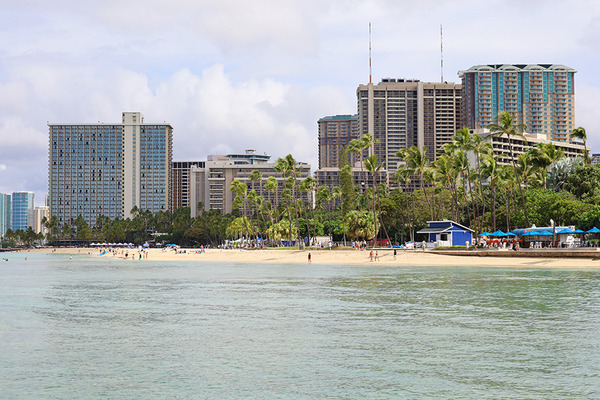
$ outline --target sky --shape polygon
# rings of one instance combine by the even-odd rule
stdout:
[[[204,160],[209,154],[224,154],[252,149],[271,155],[273,160],[291,153],[297,160],[310,163],[314,172],[318,165],[317,120],[327,115],[356,114],[356,88],[369,81],[369,22],[372,26],[372,74],[374,84],[385,78],[406,78],[432,82],[441,81],[440,24],[443,28],[444,81],[460,82],[457,72],[481,64],[564,64],[577,70],[575,81],[576,125],[585,127],[592,150],[600,150],[600,72],[600,1],[571,0],[418,0],[210,0],[54,0],[0,0],[0,194],[24,190],[36,192],[36,205],[42,205],[48,184],[48,123],[120,123],[122,111],[142,112],[146,123],[167,122],[174,127],[173,160]]]

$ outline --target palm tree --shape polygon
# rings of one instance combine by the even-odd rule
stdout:
[[[421,149],[415,146],[402,149],[395,154],[407,163],[408,168],[412,170],[414,174],[418,174],[420,179],[420,184],[425,196],[430,212],[432,221],[434,219],[432,206],[424,186],[424,178],[425,172],[429,166],[429,162],[426,153],[428,148],[424,147]]]
[[[586,146],[587,136],[585,129],[583,127],[579,127],[574,129],[573,130],[569,135],[569,140],[572,140],[574,137],[583,141],[584,151],[584,157],[585,165],[589,167],[590,163],[589,153]]]
[[[465,187],[465,180],[468,185],[469,194],[472,204],[473,219],[477,222],[477,215],[478,205],[477,198],[473,196],[471,181],[471,177],[470,164],[467,158],[467,152],[474,150],[474,141],[476,140],[467,127],[463,127],[457,131],[455,135],[452,138],[448,148],[455,152],[458,152],[458,158],[457,162],[463,176],[463,187]]]
[[[347,148],[347,152],[352,153],[358,153],[360,158],[361,166],[361,175],[365,174],[364,173],[364,161],[363,156],[364,150],[371,148],[375,144],[379,142],[379,140],[375,140],[371,134],[366,133],[359,139],[354,139],[350,141]],[[362,184],[359,188],[361,194],[363,189]],[[366,179],[364,181],[366,184]],[[373,154],[375,153],[369,152]]]
[[[262,173],[258,170],[254,170],[250,173],[249,178],[249,180],[252,182],[258,182],[259,184],[259,193],[262,197],[262,187],[261,183],[262,177]],[[254,185],[255,184],[251,185],[254,186]]]
[[[443,154],[432,163],[433,173],[434,180],[441,186],[441,201],[442,205],[441,210],[442,219],[444,219],[443,208],[443,192],[446,187],[451,195],[451,219],[457,220],[455,209],[458,210],[458,202],[456,196],[456,192],[454,189],[458,175],[458,171],[457,171],[448,155]]]
[[[553,163],[562,159],[566,156],[562,149],[557,149],[553,142],[548,143],[537,143],[535,148],[533,149],[531,153],[533,157],[533,162],[539,169],[541,174],[543,186],[545,190],[547,187],[547,173],[550,167]]]
[[[493,148],[491,143],[484,141],[482,135],[476,134],[471,136],[471,151],[474,153],[477,166],[477,170],[478,178],[479,195],[481,202],[482,207],[481,216],[481,221],[478,227],[483,228],[483,220],[485,213],[485,203],[483,187],[483,181],[482,174],[481,161],[484,156],[493,154]]]
[[[397,181],[402,185],[407,188],[410,183],[413,175],[413,171],[405,164],[400,164],[394,175]],[[407,213],[409,221],[409,232],[410,240],[414,242],[414,220],[415,210],[414,191],[411,191],[412,215],[411,212],[411,207],[407,206]]]
[[[272,176],[268,177],[265,183],[264,188],[271,193],[272,200],[271,203],[275,210],[275,220],[277,221],[279,220],[278,215],[278,197],[277,192],[278,186],[278,182],[276,178]]]
[[[522,201],[522,205],[527,226],[530,226],[525,199],[521,185],[516,163],[512,142],[512,136],[520,136],[526,143],[526,140],[522,132],[524,132],[527,128],[525,124],[514,124],[514,116],[510,113],[506,111],[501,111],[498,115],[498,122],[495,124],[490,124],[488,128],[493,136],[501,137],[506,136],[508,140],[510,156],[512,162],[515,175],[519,189]]]
[[[368,172],[372,175],[373,191],[372,207],[374,224],[375,224],[375,236],[373,244],[374,248],[376,244],[378,231],[376,209],[376,200],[378,199],[377,192],[376,177],[382,168],[382,164],[378,162],[376,154],[371,154],[365,161],[365,166]]]
[[[483,177],[489,179],[490,195],[491,193],[490,201],[491,219],[492,227],[492,231],[496,231],[496,187],[500,178],[500,166],[496,159],[493,155],[487,155],[484,159],[482,170]]]

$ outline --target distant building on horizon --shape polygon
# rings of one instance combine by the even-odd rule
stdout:
[[[11,228],[12,213],[11,202],[12,196],[9,194],[4,194],[0,193],[0,238],[5,236],[6,231]]]
[[[13,192],[11,198],[12,217],[11,218],[11,227],[12,231],[22,230],[25,231],[33,225],[32,216],[31,212],[34,208],[34,199],[35,197],[34,192],[24,191]]]
[[[172,159],[172,125],[165,123],[145,123],[143,114],[136,112],[122,112],[122,123],[74,124],[48,124],[50,140],[49,157],[49,184],[50,214],[57,216],[59,225],[67,224],[71,225],[80,214],[90,226],[95,226],[97,217],[101,215],[114,219],[130,217],[133,207],[154,213],[167,210],[169,206],[169,183]]]
[[[473,130],[485,129],[491,124],[497,122],[497,116],[500,111],[507,111],[514,115],[516,124],[524,124],[528,127],[527,131],[533,134],[545,134],[553,141],[568,141],[568,135],[575,127],[575,111],[574,76],[577,71],[567,66],[555,64],[491,64],[487,65],[477,65],[459,73],[464,91],[464,109],[463,113],[465,126]]]
[[[338,168],[340,157],[348,145],[351,140],[359,138],[358,125],[358,114],[353,115],[343,115],[327,116],[318,120],[318,169],[329,168]],[[359,157],[358,154],[350,153],[347,156],[349,165],[353,165]]]
[[[44,218],[49,219],[50,217],[50,211],[48,206],[40,206],[36,207],[32,210],[33,219],[32,217],[33,222],[32,227],[35,233],[41,233],[45,235],[49,230],[44,226],[43,222]]]

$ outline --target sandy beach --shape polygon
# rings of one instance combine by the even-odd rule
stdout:
[[[378,249],[379,260],[370,260],[370,249],[364,251],[348,249],[289,250],[285,249],[239,250],[207,249],[203,254],[197,249],[179,249],[178,253],[173,250],[159,249],[149,249],[147,255],[140,260],[138,249],[117,249],[116,257],[112,252],[99,257],[100,250],[96,248],[42,248],[44,249],[23,250],[16,254],[25,254],[29,252],[41,253],[86,254],[102,258],[117,258],[126,261],[124,254],[128,252],[128,260],[141,261],[149,260],[160,261],[203,261],[251,263],[296,264],[307,264],[309,252],[313,263],[345,265],[351,266],[362,265],[458,266],[522,267],[563,268],[585,268],[600,269],[600,251],[597,257],[578,258],[544,257],[504,257],[500,254],[484,257],[437,254],[433,251],[411,250],[397,250],[396,260],[391,249]]]

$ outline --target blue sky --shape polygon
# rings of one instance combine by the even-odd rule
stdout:
[[[0,192],[35,190],[38,205],[47,191],[48,123],[119,122],[122,111],[141,111],[149,122],[170,122],[174,128],[174,160],[202,160],[208,155],[242,151],[249,148],[278,157],[291,153],[299,160],[317,165],[317,119],[328,115],[356,113],[356,87],[368,81],[368,23],[372,23],[374,83],[385,77],[401,77],[432,81],[440,80],[440,23],[444,30],[444,80],[458,82],[457,72],[477,64],[508,63],[560,63],[576,69],[576,124],[586,128],[594,151],[600,147],[598,111],[600,107],[600,2],[537,0],[444,1],[352,0],[259,0],[251,1],[154,0],[54,1],[25,0],[20,2],[0,1]]]

